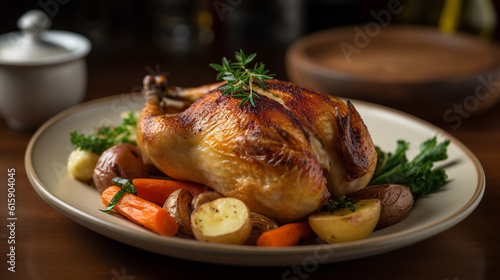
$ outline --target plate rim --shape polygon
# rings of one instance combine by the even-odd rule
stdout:
[[[471,214],[480,202],[485,192],[485,175],[481,163],[477,158],[461,141],[442,129],[426,121],[401,111],[381,105],[364,101],[350,99],[353,103],[397,115],[424,126],[452,142],[473,163],[478,179],[473,195],[462,207],[446,217],[432,223],[381,236],[351,242],[332,244],[306,245],[278,248],[266,248],[251,246],[206,243],[177,237],[168,237],[146,234],[140,231],[126,229],[118,225],[109,223],[95,216],[86,213],[60,199],[50,192],[36,173],[32,158],[37,141],[48,129],[67,117],[86,108],[111,102],[124,95],[131,95],[137,93],[125,93],[103,97],[79,104],[59,113],[47,121],[34,133],[27,146],[25,156],[25,167],[27,176],[33,188],[44,201],[60,212],[74,221],[98,233],[135,247],[173,257],[195,261],[232,265],[259,266],[277,266],[294,264],[288,261],[262,262],[248,263],[242,262],[241,256],[236,259],[233,255],[228,259],[206,259],[199,257],[183,257],[165,253],[166,248],[177,250],[196,249],[198,254],[214,254],[214,250],[221,254],[234,252],[250,255],[245,257],[257,258],[266,255],[273,256],[294,253],[302,255],[307,253],[311,254],[319,247],[324,246],[341,253],[348,249],[353,249],[373,248],[379,245],[387,245],[385,252],[390,251],[416,243],[442,232],[454,226]],[[345,257],[339,259],[331,258],[325,261],[325,263],[361,258],[356,256]],[[140,240],[131,245],[131,239],[147,236],[147,240]],[[374,255],[384,253],[384,251],[379,249],[363,256]],[[412,242],[405,241],[412,237]],[[435,228],[440,224],[441,228]],[[160,246],[155,242],[160,242]],[[420,232],[420,236],[416,237]]]

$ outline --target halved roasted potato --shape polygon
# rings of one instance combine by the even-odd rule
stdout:
[[[191,228],[196,239],[202,241],[215,243],[242,244],[246,241],[250,234],[252,227],[250,216],[250,211],[246,205],[240,200],[235,198],[223,197],[203,204],[196,208],[191,215]]]
[[[193,198],[192,194],[186,189],[179,189],[170,194],[163,206],[175,220],[177,223],[179,228],[179,232],[189,235],[193,235],[191,227],[191,223],[190,218],[192,211],[191,206],[191,202]]]
[[[313,230],[320,238],[329,243],[334,243],[358,240],[366,238],[375,228],[380,216],[381,208],[381,204],[379,199],[369,199],[365,200],[360,200],[354,204],[356,209],[353,213],[349,208],[340,209],[333,212],[323,212],[309,216],[309,224]]]

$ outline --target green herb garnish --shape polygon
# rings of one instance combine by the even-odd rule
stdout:
[[[137,146],[136,140],[137,126],[139,116],[133,112],[129,112],[121,124],[115,127],[107,126],[103,126],[97,129],[94,129],[94,134],[85,135],[76,131],[70,132],[70,137],[71,143],[77,147],[78,149],[85,150],[101,155],[104,151],[112,146],[122,143],[129,143]]]
[[[136,195],[136,189],[131,180],[118,177],[112,179],[112,181],[116,186],[120,187],[120,189],[111,200],[106,209],[98,209],[101,211],[107,213],[111,211],[116,205],[119,201],[126,193],[130,193]]]
[[[446,171],[442,168],[438,168],[432,169],[434,162],[443,160],[447,158],[447,147],[450,142],[446,140],[438,144],[436,137],[427,140],[420,145],[420,153],[411,161],[407,160],[406,153],[409,148],[409,142],[398,140],[396,149],[394,153],[386,153],[377,148],[378,160],[376,170],[372,179],[368,185],[388,184],[391,183],[409,185],[415,200],[425,195],[436,191],[445,185],[447,178]]]
[[[323,206],[321,210],[324,212],[333,212],[337,210],[345,208],[349,208],[352,212],[356,212],[356,208],[354,205],[355,202],[350,198],[346,198],[346,196],[341,196],[336,200],[328,199],[327,203]]]
[[[270,71],[265,69],[265,65],[261,62],[255,64],[253,68],[247,68],[247,64],[253,61],[256,56],[256,53],[252,53],[247,57],[241,49],[239,52],[235,52],[235,56],[236,62],[232,62],[225,57],[222,58],[222,64],[214,64],[216,63],[209,64],[214,70],[218,71],[217,80],[222,80],[227,81],[227,84],[219,88],[223,95],[231,95],[235,98],[242,99],[238,106],[241,106],[247,102],[250,102],[253,107],[256,107],[254,99],[261,98],[253,90],[253,84],[257,83],[260,88],[266,89],[266,85],[264,81],[272,78],[275,74],[266,74]]]

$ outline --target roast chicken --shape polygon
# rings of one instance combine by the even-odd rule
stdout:
[[[157,168],[174,179],[204,184],[227,196],[234,197],[244,201],[251,210],[271,217],[282,223],[298,220],[318,210],[330,196],[336,197],[354,192],[366,186],[374,173],[377,157],[369,132],[353,104],[291,83],[275,79],[266,81],[266,90],[254,84],[254,91],[260,96],[255,107],[249,103],[239,106],[241,100],[221,93],[218,89],[221,83],[186,89],[175,87],[168,87],[164,76],[145,76],[143,91],[146,101],[139,120],[137,138],[138,146]],[[181,104],[179,112],[171,113],[166,109],[174,103]]]

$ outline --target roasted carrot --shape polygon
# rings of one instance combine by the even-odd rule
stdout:
[[[137,196],[144,199],[155,203],[159,205],[163,205],[167,199],[170,194],[179,189],[186,189],[194,196],[205,191],[212,190],[208,187],[200,184],[183,182],[179,181],[167,180],[144,178],[137,178],[132,181],[137,191]]]
[[[153,203],[136,196],[130,193],[125,193],[116,205],[115,204],[114,210],[136,223],[145,227],[159,234],[163,235],[172,236],[176,234],[178,230],[178,226],[176,222],[165,209]],[[102,201],[107,206],[120,189],[120,187],[115,186],[111,186],[102,193]]]
[[[257,239],[256,246],[278,247],[298,245],[301,241],[305,241],[313,239],[317,236],[313,230],[310,227],[307,221],[298,222],[286,224],[274,229],[265,232]]]
[[[189,183],[180,181],[166,180],[146,178],[137,178],[133,180],[133,184],[136,188],[137,196],[149,201],[153,202],[159,205],[163,205],[166,200],[171,193],[179,189],[184,188],[186,189],[194,196],[198,194],[211,189],[203,185],[194,183]]]

